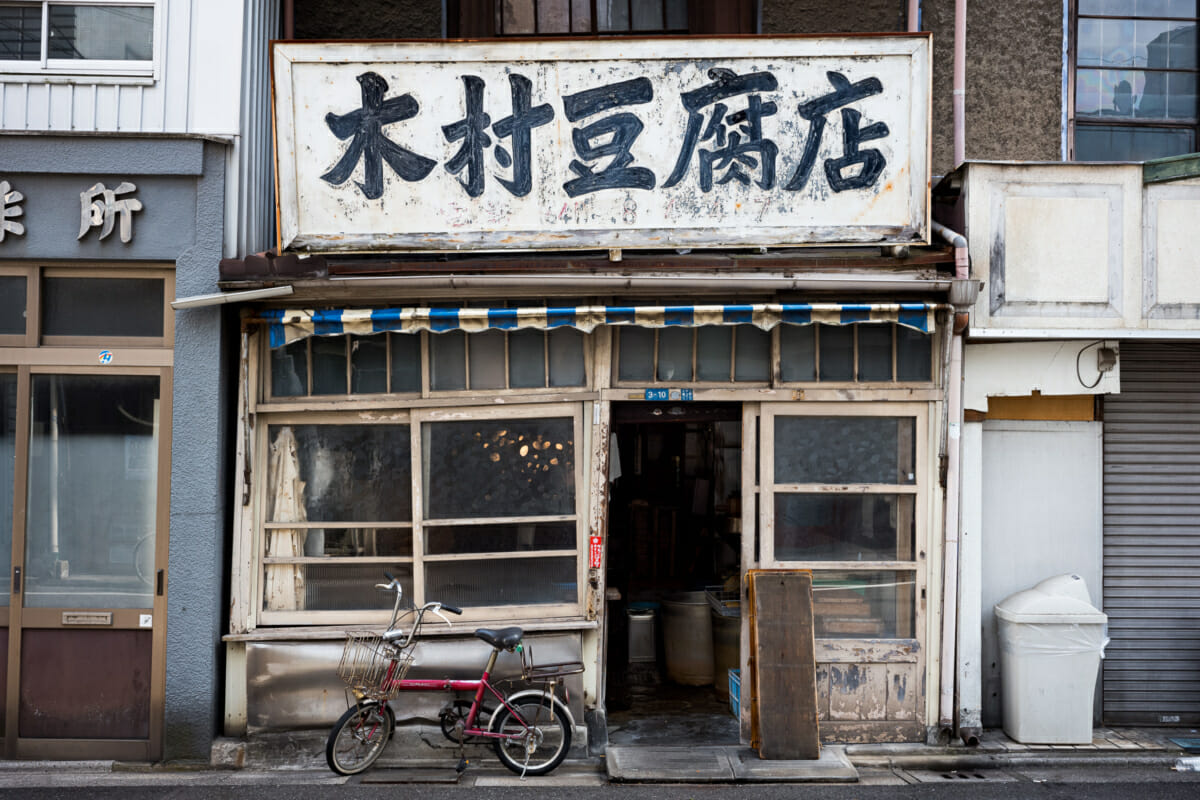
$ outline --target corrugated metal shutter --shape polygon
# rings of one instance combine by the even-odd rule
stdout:
[[[1104,609],[1108,615],[1110,643],[1103,666],[1103,718],[1108,724],[1200,724],[1200,345],[1189,343],[1123,343],[1120,351],[1121,393],[1104,399]]]

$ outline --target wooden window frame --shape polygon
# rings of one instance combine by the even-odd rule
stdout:
[[[558,404],[506,405],[500,408],[474,406],[378,411],[272,412],[260,411],[255,442],[256,462],[256,510],[251,543],[255,567],[249,579],[249,592],[257,626],[381,624],[388,621],[391,610],[269,610],[265,608],[265,567],[269,564],[380,564],[381,571],[389,564],[412,563],[412,602],[418,605],[429,600],[453,600],[425,597],[425,564],[452,561],[547,557],[575,559],[576,603],[464,607],[463,622],[556,618],[583,619],[587,568],[587,525],[589,488],[585,481],[585,463],[590,451],[584,424],[584,402]],[[424,488],[427,477],[423,462],[423,444],[429,423],[477,420],[542,419],[553,417],[573,420],[575,508],[574,514],[426,521],[424,511]],[[266,519],[270,503],[268,470],[269,432],[274,426],[287,425],[407,425],[410,429],[411,485],[412,521],[274,523]],[[425,528],[461,524],[528,522],[575,522],[575,549],[431,555],[425,554]],[[274,529],[332,528],[412,528],[412,549],[410,556],[367,556],[270,558],[266,556],[267,531]]]

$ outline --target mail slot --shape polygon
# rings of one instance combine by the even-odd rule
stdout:
[[[62,617],[62,625],[83,626],[112,625],[112,612],[63,612]]]

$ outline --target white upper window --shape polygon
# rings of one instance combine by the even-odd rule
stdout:
[[[144,76],[153,74],[160,9],[154,0],[0,0],[0,71],[8,73],[41,74],[95,74]]]

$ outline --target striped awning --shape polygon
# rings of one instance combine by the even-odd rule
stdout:
[[[817,303],[722,305],[519,307],[505,308],[434,308],[430,307],[261,310],[257,318],[269,325],[271,347],[279,347],[315,335],[368,335],[387,332],[432,332],[534,329],[573,328],[589,332],[602,325],[653,327],[750,324],[767,331],[779,325],[847,325],[859,323],[896,323],[927,334],[934,330],[934,312],[950,306],[931,303]]]

